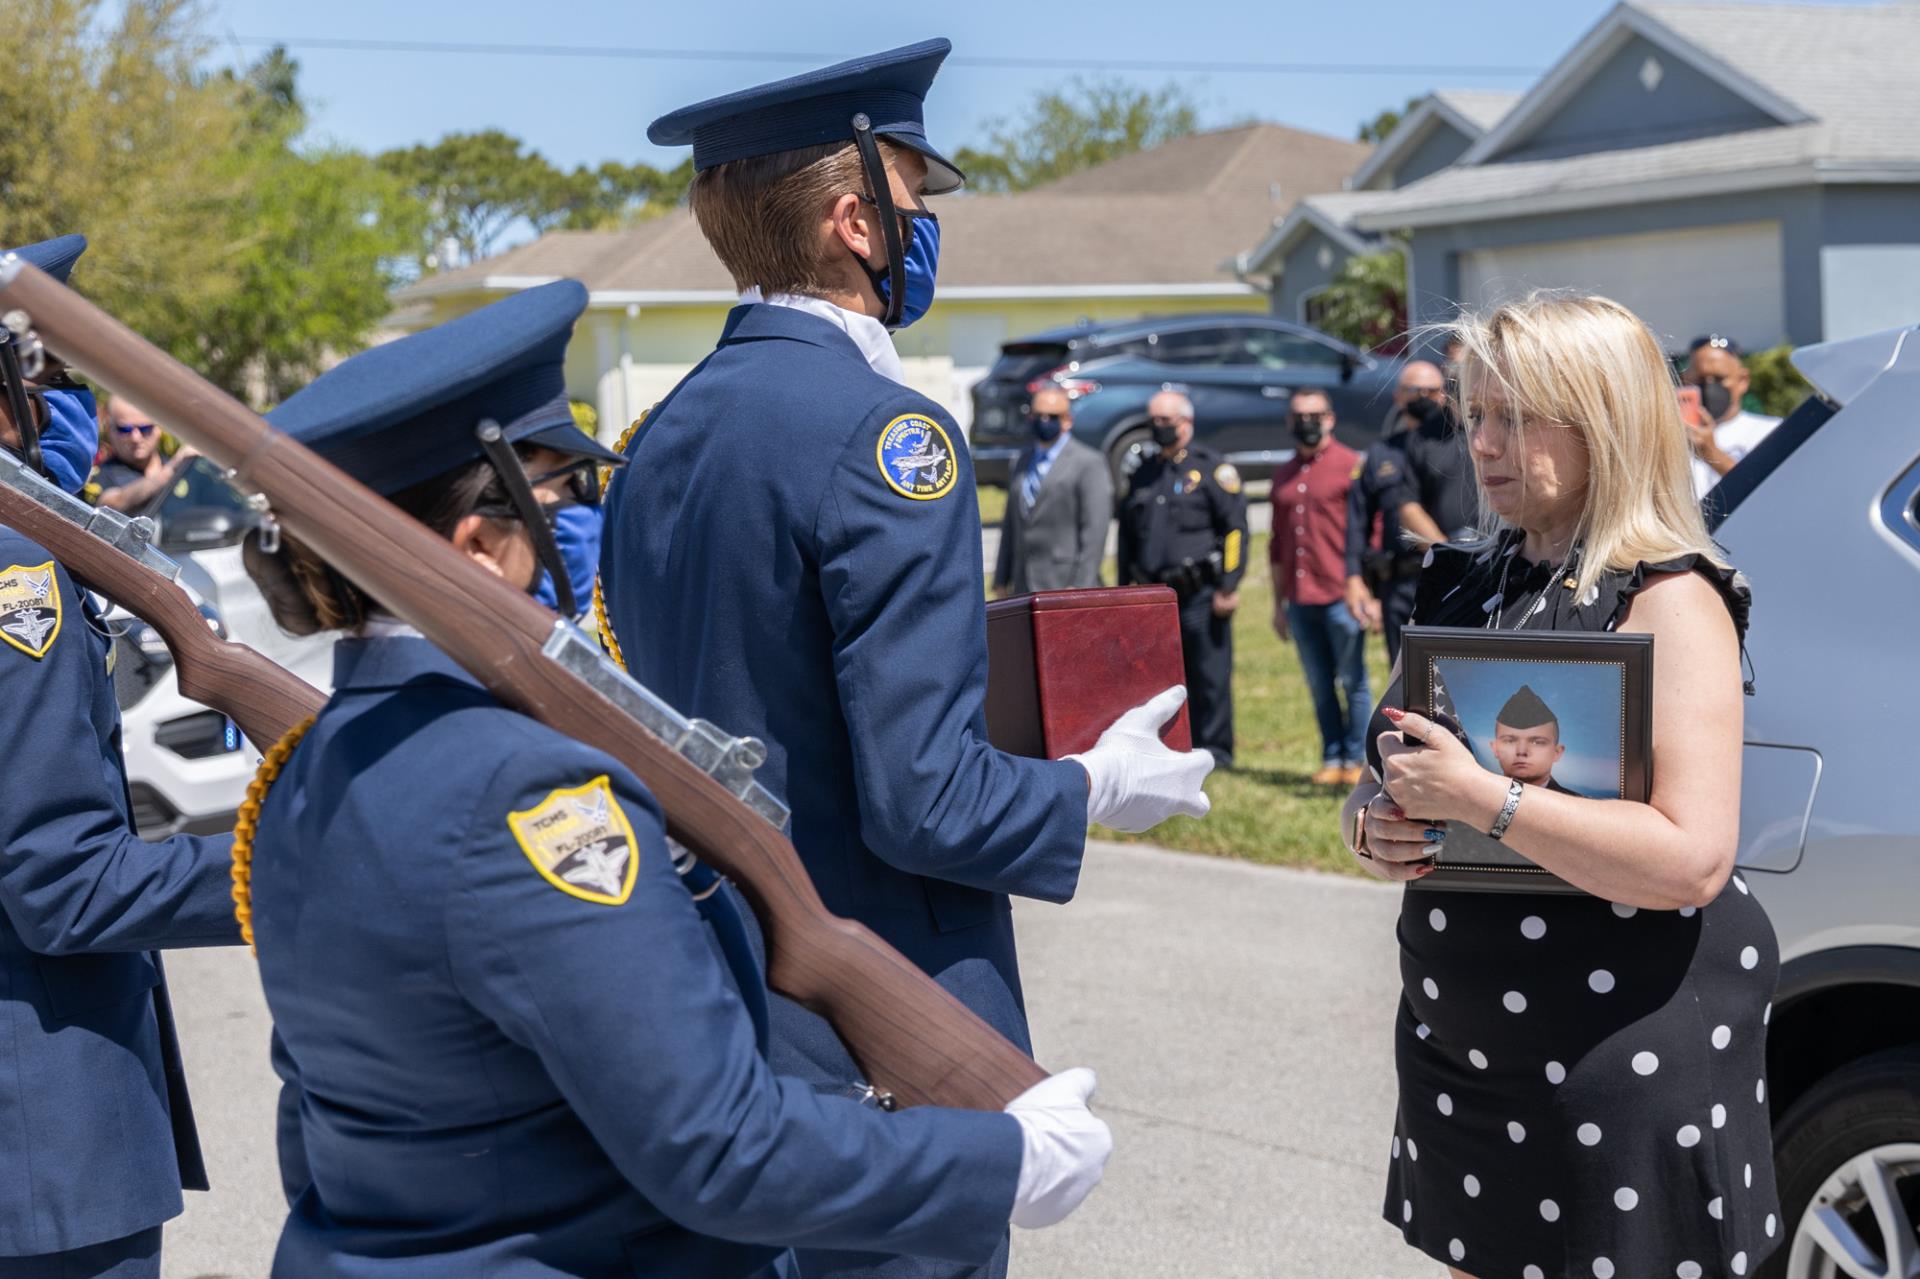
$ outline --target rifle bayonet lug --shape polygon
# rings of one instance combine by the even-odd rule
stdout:
[[[777,829],[784,828],[790,814],[788,807],[754,779],[754,771],[766,761],[766,745],[757,739],[734,737],[704,719],[689,719],[608,660],[595,640],[573,623],[561,618],[542,649],[544,655],[584,681],[721,784]]]

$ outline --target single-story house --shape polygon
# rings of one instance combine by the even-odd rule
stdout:
[[[1381,233],[1361,230],[1354,224],[1358,214],[1388,202],[1386,194],[1455,163],[1522,96],[1516,91],[1447,90],[1432,92],[1417,102],[1351,177],[1348,190],[1304,197],[1240,263],[1243,275],[1268,277],[1272,312],[1281,317],[1312,325],[1318,319],[1317,299],[1350,257],[1380,251],[1389,241]]]
[[[895,337],[910,379],[920,390],[951,407],[963,425],[970,420],[969,387],[991,367],[1004,340],[1079,320],[1258,308],[1262,290],[1232,271],[1239,250],[1307,193],[1337,190],[1371,150],[1361,144],[1266,123],[1196,134],[1015,195],[958,195],[935,200],[943,231],[939,288],[930,313]],[[427,327],[512,292],[564,276],[586,283],[592,299],[568,354],[569,393],[596,404],[602,423],[624,424],[656,401],[711,348],[737,293],[692,218],[680,210],[617,232],[555,232],[489,259],[417,281],[398,291],[392,326],[404,331]]]

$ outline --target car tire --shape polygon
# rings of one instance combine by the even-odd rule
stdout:
[[[1912,1230],[1914,1206],[1920,1202],[1920,1046],[1890,1050],[1849,1064],[1821,1080],[1790,1108],[1775,1127],[1776,1161],[1785,1241],[1757,1273],[1764,1279],[1806,1279],[1828,1273],[1828,1254],[1821,1245],[1838,1220],[1860,1240],[1884,1256],[1883,1214],[1875,1212],[1864,1179],[1877,1173],[1905,1203]],[[1806,1215],[1817,1199],[1836,1211],[1811,1220]],[[1906,1248],[1910,1254],[1920,1243],[1910,1239]]]
[[[1153,446],[1151,430],[1145,427],[1135,427],[1122,432],[1116,439],[1107,454],[1111,481],[1116,500],[1127,494],[1132,476]]]

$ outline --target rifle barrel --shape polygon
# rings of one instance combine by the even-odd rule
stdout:
[[[771,986],[829,1018],[874,1086],[900,1103],[996,1110],[1045,1076],[1034,1062],[866,927],[828,913],[791,843],[700,768],[648,732],[582,679],[543,656],[557,619],[533,599],[467,559],[440,538],[65,287],[19,260],[0,261],[0,303],[24,312],[47,347],[106,386],[142,404],[169,430],[234,472],[238,483],[266,495],[280,523],[390,611],[414,625],[505,703],[623,762],[647,785],[667,813],[669,834],[737,882],[760,918],[767,943]]]

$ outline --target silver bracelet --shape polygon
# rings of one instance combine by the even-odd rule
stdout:
[[[1523,782],[1516,778],[1511,780],[1506,798],[1499,814],[1488,831],[1489,837],[1497,841],[1503,838],[1517,810],[1524,788]]]

